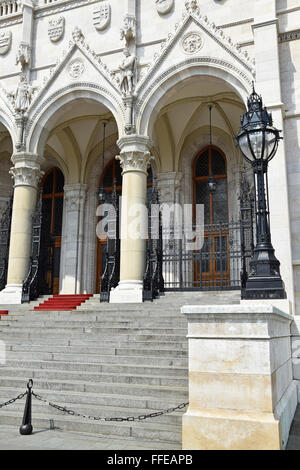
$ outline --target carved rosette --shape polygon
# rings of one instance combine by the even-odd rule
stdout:
[[[14,167],[9,170],[9,172],[14,179],[14,187],[21,186],[29,186],[34,188],[38,188],[39,182],[44,173],[39,168],[35,167],[26,166],[24,167]]]
[[[150,166],[151,162],[154,158],[149,152],[135,151],[130,151],[126,152],[123,152],[115,158],[120,161],[120,164],[122,168],[122,175],[128,172],[142,172],[147,174],[147,170]]]
[[[189,32],[183,37],[182,42],[182,46],[185,53],[190,54],[194,54],[198,52],[201,48],[203,44],[203,40],[201,36],[198,32]]]

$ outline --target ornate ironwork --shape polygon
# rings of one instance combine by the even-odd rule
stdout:
[[[12,195],[3,214],[0,224],[0,291],[4,289],[6,285],[7,280],[8,260],[9,255],[10,235],[11,225],[12,211],[13,197]]]
[[[148,237],[146,253],[146,268],[143,283],[143,301],[152,301],[164,292],[164,280],[162,270],[163,257],[162,254],[162,232],[161,213],[159,209],[159,199],[157,185],[155,180],[153,185],[151,197],[148,206]]]
[[[37,204],[36,211],[32,215],[32,244],[29,268],[27,276],[23,283],[22,292],[22,303],[27,303],[31,301],[36,300],[42,292],[42,287],[41,287],[43,276],[41,273],[41,269],[44,269],[43,263],[41,261],[40,251],[41,245],[42,221],[42,192]]]
[[[254,208],[254,196],[252,193],[250,185],[246,177],[246,171],[244,167],[241,174],[240,192],[239,199],[240,203],[241,239],[241,257],[242,261],[241,272],[241,283],[242,297],[243,299],[243,294],[248,278],[250,258],[253,256],[254,244],[253,218]]]
[[[120,269],[120,247],[119,224],[119,199],[116,188],[116,178],[114,181],[114,189],[112,195],[112,199],[111,203],[113,208],[108,215],[108,234],[106,260],[105,268],[100,283],[100,302],[109,302],[111,289],[116,287],[119,283]]]
[[[195,290],[215,290],[244,289],[248,278],[250,260],[253,254],[254,244],[253,221],[253,196],[244,171],[241,177],[240,193],[239,197],[240,203],[240,217],[227,223],[218,223],[204,225],[203,247],[198,250],[186,250],[184,240],[176,232],[175,227],[172,233],[168,232],[163,234],[164,246],[162,257],[162,267],[166,290],[184,291]],[[193,229],[195,233],[200,230],[196,225]]]

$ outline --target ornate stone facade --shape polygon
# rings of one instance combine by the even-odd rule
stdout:
[[[214,102],[213,133],[215,143],[227,156],[229,214],[237,212],[236,197],[241,161],[233,142],[246,101],[254,79],[258,91],[272,112],[277,127],[283,129],[285,139],[270,167],[270,192],[272,235],[277,254],[282,263],[282,271],[291,303],[300,312],[299,258],[300,248],[298,210],[298,186],[296,174],[300,173],[298,162],[298,95],[290,90],[296,90],[299,70],[298,8],[288,9],[280,2],[261,0],[260,4],[241,0],[239,9],[233,8],[233,0],[211,3],[198,0],[140,0],[110,0],[97,3],[92,0],[33,2],[29,0],[23,6],[11,0],[10,14],[3,11],[0,17],[0,132],[8,132],[8,137],[0,138],[0,155],[5,159],[17,152],[44,155],[41,171],[46,172],[52,165],[62,169],[66,184],[88,185],[87,214],[83,211],[83,217],[90,218],[100,180],[100,166],[97,185],[93,171],[97,161],[102,161],[101,119],[110,119],[107,148],[121,147],[110,158],[120,155],[117,165],[121,165],[124,174],[132,170],[146,173],[150,164],[157,174],[162,200],[191,203],[193,162],[197,154],[208,142],[208,124],[207,103]],[[81,290],[90,290],[94,283],[96,266],[95,248],[91,248],[91,237],[87,233],[83,238],[83,250],[95,259],[86,268],[83,257]],[[32,167],[25,162],[23,170],[16,165],[12,172],[18,184],[39,185],[39,165]],[[92,231],[96,224],[96,218],[86,222]],[[133,139],[131,147],[122,142],[127,138]],[[93,194],[88,186],[93,181]],[[140,137],[148,141],[141,144]],[[7,171],[7,181],[12,184]]]

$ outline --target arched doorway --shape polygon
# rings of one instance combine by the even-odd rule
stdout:
[[[42,219],[41,242],[41,258],[44,269],[44,278],[42,284],[43,294],[58,294],[59,290],[59,279],[60,265],[61,243],[63,212],[64,186],[64,176],[60,169],[55,167],[48,171],[44,176],[41,183],[42,197]]]
[[[99,189],[102,185],[106,193],[106,202],[109,203],[111,199],[112,193],[114,189],[114,184],[116,184],[117,195],[121,197],[122,191],[122,170],[120,165],[114,157],[106,166],[100,179]],[[101,240],[97,238],[97,260],[96,283],[96,293],[99,293],[101,277],[105,267],[107,247],[107,240]],[[149,199],[153,182],[153,176],[151,166],[148,170],[147,185],[147,198]]]
[[[194,266],[194,278],[195,286],[199,286],[209,288],[227,285],[226,282],[230,277],[229,268],[230,268],[227,256],[229,249],[228,214],[227,168],[226,157],[222,151],[214,146],[208,146],[201,151],[195,158],[193,166],[193,200],[194,206],[201,203],[204,207],[204,241],[200,256],[195,257]],[[214,185],[209,185],[212,180]]]

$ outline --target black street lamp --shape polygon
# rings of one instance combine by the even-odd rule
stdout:
[[[256,235],[256,246],[254,249],[254,254],[250,262],[250,271],[245,290],[242,294],[243,299],[281,299],[286,298],[286,294],[284,286],[280,273],[280,263],[275,256],[273,247],[271,242],[269,204],[268,183],[267,173],[269,161],[275,156],[281,136],[280,131],[273,126],[272,116],[263,105],[262,99],[255,91],[253,86],[253,91],[248,100],[248,111],[244,113],[241,119],[241,129],[236,138],[240,149],[246,161],[251,163],[254,175],[255,193]]]

